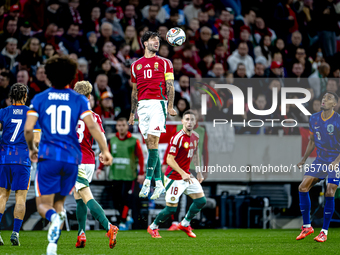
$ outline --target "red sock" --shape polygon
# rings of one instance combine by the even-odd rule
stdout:
[[[126,219],[128,214],[129,208],[128,206],[124,206],[122,213],[122,219],[125,220]]]

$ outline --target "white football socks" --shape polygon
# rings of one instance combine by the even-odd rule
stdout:
[[[185,227],[188,227],[190,223],[191,222],[185,219],[187,218],[185,218],[181,221],[181,225]]]
[[[151,229],[153,230],[158,229],[158,225],[157,225],[153,222],[150,226]]]

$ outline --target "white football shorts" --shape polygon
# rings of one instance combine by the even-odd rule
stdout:
[[[161,133],[166,133],[166,128],[165,123],[166,125],[167,105],[167,100],[159,100],[151,99],[149,100],[142,100],[138,102],[137,112],[139,119],[139,128],[145,140],[148,134],[154,135],[160,137]]]
[[[92,177],[95,169],[95,164],[80,164],[78,167],[78,176],[77,178],[75,187],[77,192],[82,189],[86,187],[89,187],[89,183],[92,181]]]
[[[175,204],[179,202],[179,200],[180,196],[184,193],[186,195],[194,194],[199,193],[203,193],[203,190],[201,185],[198,180],[194,177],[190,178],[193,182],[191,185],[190,183],[183,180],[173,180],[166,177],[164,178],[165,182],[166,191],[166,195],[165,199],[167,203],[173,203]]]

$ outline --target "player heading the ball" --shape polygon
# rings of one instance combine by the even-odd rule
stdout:
[[[156,182],[156,188],[150,199],[157,199],[165,190],[161,178],[161,164],[158,152],[158,148],[159,138],[161,134],[166,132],[166,118],[167,112],[172,116],[178,115],[173,108],[174,102],[174,83],[173,66],[170,60],[156,55],[159,49],[161,38],[157,32],[146,31],[141,39],[142,44],[145,50],[144,56],[134,62],[131,67],[131,79],[133,86],[131,100],[131,112],[129,120],[130,125],[134,125],[134,119],[136,108],[139,119],[139,128],[146,142],[148,150],[147,172],[145,181],[139,195],[141,197],[147,197],[149,193],[151,180],[154,174]]]

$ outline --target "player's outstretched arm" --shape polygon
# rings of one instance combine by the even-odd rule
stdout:
[[[168,99],[168,111],[171,116],[176,116],[177,114],[177,112],[173,109],[174,105],[174,98],[175,92],[174,85],[174,81],[173,79],[170,79],[166,80],[166,91]]]
[[[309,156],[313,151],[315,147],[314,135],[312,134],[310,134],[310,137],[308,145],[304,156],[301,161],[297,165],[299,168],[302,167]]]
[[[175,156],[170,154],[168,154],[167,159],[167,164],[173,169],[180,174],[182,178],[185,181],[189,181],[187,182],[192,183],[192,181],[190,177],[190,174],[188,174],[183,170],[181,169],[175,160]]]
[[[193,162],[196,168],[196,169],[200,169],[200,165],[199,152],[199,148],[198,148],[194,151],[193,158]],[[199,183],[202,183],[204,179],[203,175],[202,175],[201,171],[196,171],[197,173],[197,181],[198,179]]]
[[[83,122],[84,121],[92,136],[97,142],[102,153],[102,163],[105,165],[111,165],[112,163],[112,156],[109,151],[107,146],[106,139],[104,139],[101,131],[99,126],[94,120],[91,114],[89,114],[83,118]]]
[[[36,161],[38,156],[38,150],[34,142],[34,135],[33,131],[38,118],[37,116],[29,115],[28,114],[26,121],[24,129],[24,134],[29,150],[30,159],[33,161]]]
[[[131,111],[129,121],[129,125],[134,125],[134,118],[137,107],[138,101],[138,100],[137,83],[133,83],[131,98]]]

